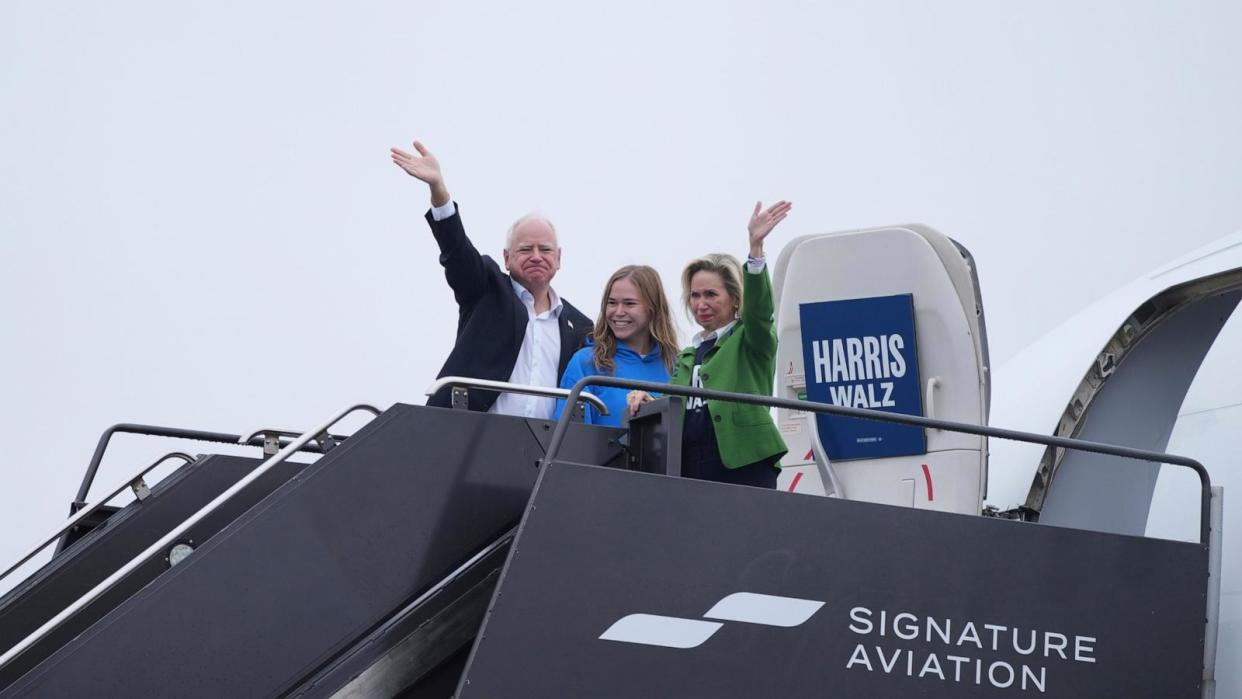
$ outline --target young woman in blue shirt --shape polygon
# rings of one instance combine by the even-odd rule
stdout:
[[[586,346],[576,352],[570,360],[560,382],[561,388],[569,388],[586,375],[605,375],[663,383],[667,382],[679,349],[676,333],[660,276],[653,268],[643,265],[629,265],[616,270],[605,287],[598,318]],[[627,413],[626,389],[590,386],[584,390],[602,398],[611,413],[605,417],[588,405],[584,411],[584,421],[591,424],[621,426]],[[555,417],[559,418],[564,406],[564,400],[558,401]]]

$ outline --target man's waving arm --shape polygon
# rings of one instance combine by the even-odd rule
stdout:
[[[439,261],[445,269],[446,278],[459,305],[465,306],[477,300],[486,290],[487,278],[482,257],[467,237],[455,204],[452,200],[437,158],[420,141],[414,140],[413,146],[416,153],[412,154],[394,147],[390,149],[393,162],[408,174],[428,185],[432,208],[426,217],[441,251]]]

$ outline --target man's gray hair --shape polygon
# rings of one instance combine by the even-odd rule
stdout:
[[[532,212],[524,215],[517,219],[508,229],[505,238],[505,250],[511,250],[512,248],[516,229],[523,224],[530,221],[539,221],[547,225],[557,239],[559,248],[559,237],[555,227],[548,217],[539,212]]]

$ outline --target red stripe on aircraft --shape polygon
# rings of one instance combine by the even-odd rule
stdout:
[[[788,492],[793,492],[803,475],[802,471],[795,474],[795,475],[788,489]]]
[[[934,500],[932,479],[929,468],[927,464],[922,464],[922,468],[926,481],[928,502]]]

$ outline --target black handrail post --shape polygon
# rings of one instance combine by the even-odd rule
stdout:
[[[682,435],[685,400],[681,396],[667,395],[643,404],[628,420],[628,433],[629,469],[672,476],[680,476],[682,463]]]
[[[86,498],[108,445],[112,436],[117,430],[129,425],[117,424],[106,429],[99,440],[85,474],[70,509],[71,516],[86,505]]]

